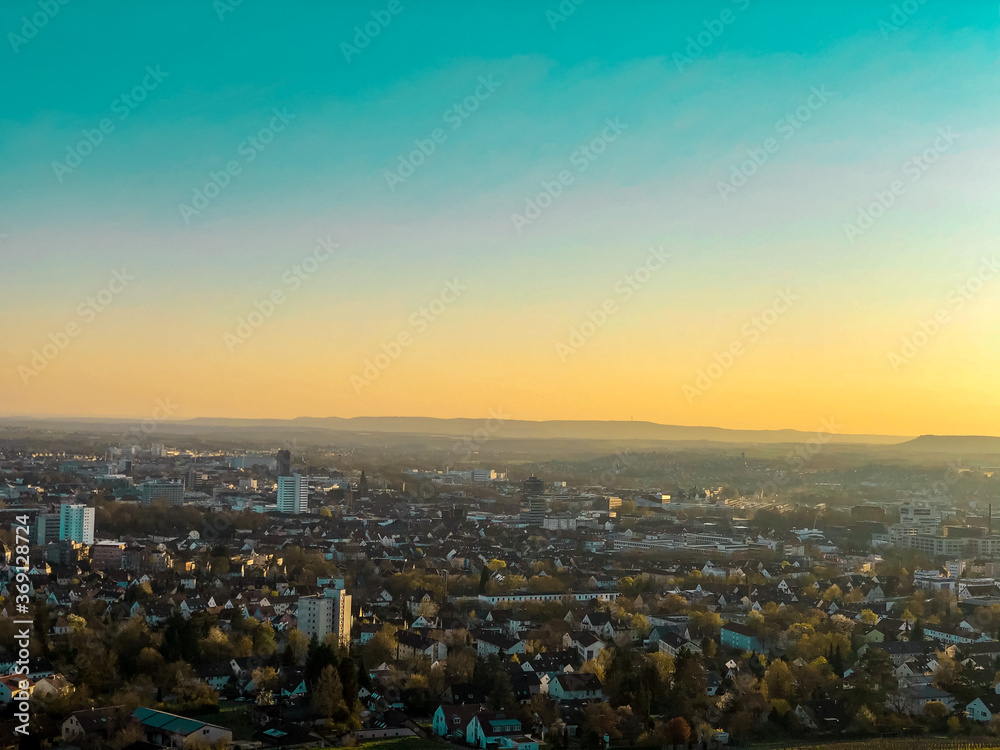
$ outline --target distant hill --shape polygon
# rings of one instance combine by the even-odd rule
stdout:
[[[715,427],[666,425],[643,421],[532,421],[507,419],[491,437],[505,439],[558,440],[593,440],[698,441],[730,443],[799,443],[815,438],[817,433],[794,430],[735,430]],[[163,427],[174,433],[182,433],[189,429],[196,432],[212,429],[264,430],[278,428],[302,428],[340,433],[381,433],[398,435],[464,437],[491,426],[488,418],[478,419],[462,418],[444,419],[420,417],[388,417],[326,418],[303,417],[292,420],[204,418],[173,422]],[[908,440],[908,436],[862,435],[838,434],[829,439],[831,443],[894,445]],[[97,423],[105,420],[78,420]],[[0,419],[0,423],[8,423],[12,420]]]
[[[924,435],[899,444],[893,447],[894,452],[918,453],[929,454],[1000,455],[1000,437],[986,436],[948,436]]]

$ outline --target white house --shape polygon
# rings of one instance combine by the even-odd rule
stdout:
[[[1000,715],[1000,695],[993,693],[989,693],[979,697],[967,704],[966,709],[968,715],[971,720],[984,723],[992,720],[994,716]]]
[[[549,698],[559,701],[563,700],[604,699],[602,685],[596,674],[590,673],[556,674],[549,683]]]

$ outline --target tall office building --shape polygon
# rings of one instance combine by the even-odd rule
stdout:
[[[291,476],[291,455],[290,450],[279,450],[277,454],[277,472],[278,476]]]
[[[179,481],[160,479],[143,482],[138,486],[141,503],[145,506],[151,505],[154,500],[164,499],[172,506],[182,506],[184,498],[184,483]]]
[[[308,480],[298,474],[290,476],[278,476],[277,505],[279,512],[297,514],[308,512],[308,503],[309,493]]]
[[[337,643],[344,648],[349,647],[353,618],[351,608],[352,597],[343,590],[327,590],[327,596],[318,596],[300,597],[297,612],[297,629],[310,637],[315,635],[321,643],[329,633],[335,633]]]
[[[547,510],[547,499],[544,495],[545,486],[543,481],[532,475],[522,483],[522,510],[521,519],[530,526],[542,526]]]
[[[82,504],[63,504],[60,510],[60,517],[59,540],[64,541],[70,541],[90,545],[94,544],[94,529],[95,509]]]

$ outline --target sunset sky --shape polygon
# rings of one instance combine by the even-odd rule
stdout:
[[[37,2],[7,1],[0,9],[0,270],[0,415],[147,416],[163,398],[178,406],[173,418],[401,415],[478,417],[498,408],[516,419],[615,419],[740,428],[817,430],[830,417],[852,433],[1000,434],[1000,15],[997,2],[885,2],[635,2],[417,1],[264,3],[259,0],[179,0],[107,5],[74,1],[50,18]]]

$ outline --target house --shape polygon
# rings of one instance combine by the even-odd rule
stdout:
[[[482,709],[482,704],[471,704],[440,705],[433,715],[432,727],[435,735],[453,740],[463,740],[468,736],[469,726],[473,719]]]
[[[992,720],[994,716],[1000,715],[1000,695],[993,693],[988,693],[977,698],[966,705],[966,710],[970,719],[979,722],[988,722]]]
[[[711,696],[717,696],[722,685],[722,679],[718,673],[714,671],[709,671],[706,675],[706,695]]]
[[[563,700],[604,699],[602,685],[597,675],[590,673],[569,673],[554,675],[549,684],[549,695],[551,699],[559,701]]]
[[[763,645],[751,629],[745,625],[733,622],[729,622],[721,628],[720,639],[722,646],[744,651],[759,653],[764,651]]]
[[[499,747],[500,739],[504,737],[515,737],[523,735],[522,723],[516,718],[509,717],[503,712],[480,711],[473,718],[469,725],[466,737],[466,743],[482,750]]]
[[[305,677],[305,672],[304,668],[294,667],[292,668],[283,668],[279,670],[280,686],[280,695],[283,697],[298,697],[306,695],[308,691],[306,686]]]
[[[485,658],[492,654],[500,654],[501,656],[524,653],[526,647],[524,641],[503,634],[480,632],[475,635],[477,654],[480,658]]]
[[[525,671],[531,671],[537,674],[551,677],[559,673],[575,672],[574,666],[575,654],[571,651],[563,651],[561,652],[537,653],[532,659],[525,661],[521,664],[521,669]]]
[[[126,722],[130,718],[122,705],[101,708],[76,711],[63,721],[61,735],[64,742],[71,742],[84,738],[99,737],[110,739]]]
[[[233,670],[229,662],[212,663],[200,665],[194,668],[195,673],[199,681],[204,683],[212,687],[217,690],[221,690],[231,681],[234,676]]]
[[[863,645],[858,651],[859,656],[863,656],[867,651],[872,649],[884,651],[896,667],[912,658],[924,655],[925,647],[924,643],[909,641],[900,641],[894,642],[872,643]]]
[[[382,630],[382,625],[375,623],[364,623],[355,628],[357,635],[354,639],[354,643],[358,645],[364,645],[375,637]]]
[[[73,692],[75,689],[74,685],[64,676],[61,673],[37,679],[32,696],[36,699],[41,698],[53,698]]]
[[[448,704],[483,704],[487,702],[490,691],[485,688],[477,686],[472,683],[455,683],[444,690],[441,697]]]
[[[795,715],[803,725],[810,729],[820,731],[842,731],[850,724],[850,717],[843,705],[831,700],[817,700],[797,705],[794,711]]]
[[[133,716],[140,723],[144,741],[164,747],[181,748],[190,743],[198,743],[208,745],[220,741],[231,743],[233,738],[232,731],[223,727],[140,706],[134,711]]]
[[[672,656],[676,656],[682,653],[693,654],[701,654],[703,649],[695,643],[674,632],[667,632],[660,637],[659,642],[659,649],[660,653],[665,653]]]
[[[952,644],[969,644],[977,642],[984,642],[992,640],[987,636],[974,631],[936,627],[925,626],[924,630],[925,638]]]
[[[583,630],[595,633],[602,633],[611,623],[612,618],[610,614],[602,612],[593,612],[584,616],[581,622],[581,627]]]
[[[529,703],[531,697],[540,693],[547,694],[551,680],[549,676],[544,674],[540,675],[534,672],[522,670],[520,665],[509,661],[504,667],[510,676],[512,690],[517,700],[523,704]]]
[[[432,661],[443,660],[447,658],[447,646],[442,642],[412,631],[399,631],[396,635],[398,645],[397,650],[397,660],[426,658]]]
[[[941,702],[951,711],[957,706],[957,699],[952,694],[929,685],[911,686],[901,694],[901,700],[891,700],[887,702],[887,707],[891,710],[901,710],[912,715],[921,715],[927,703],[932,702]]]
[[[430,607],[434,604],[433,598],[431,592],[421,589],[414,592],[412,596],[407,602],[407,609],[411,615],[417,615],[422,608],[426,609]]]
[[[9,706],[15,699],[15,694],[25,693],[29,696],[33,693],[35,685],[35,681],[27,676],[10,674],[6,676],[0,677],[0,705],[5,706]],[[19,699],[24,697],[22,694]]]
[[[504,736],[500,738],[499,743],[500,750],[538,750],[539,746],[537,741],[530,737],[522,735],[515,737]]]
[[[569,645],[576,649],[583,661],[587,661],[596,658],[606,646],[604,642],[591,632],[584,632],[572,636],[568,635],[564,637],[570,641]]]

